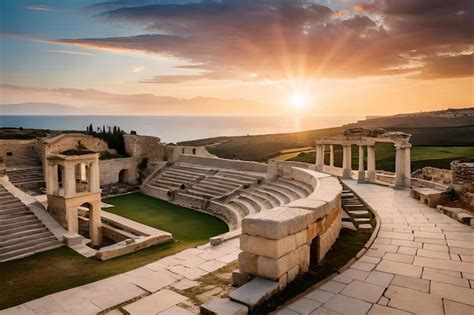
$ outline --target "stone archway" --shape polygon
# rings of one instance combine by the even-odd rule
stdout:
[[[123,169],[119,171],[118,178],[118,183],[128,183],[129,181],[129,170],[127,169]]]

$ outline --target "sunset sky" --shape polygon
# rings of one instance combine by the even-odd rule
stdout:
[[[39,103],[70,105],[84,113],[214,115],[286,115],[289,111],[307,115],[379,115],[473,106],[474,92],[474,7],[471,0],[381,0],[367,1],[347,0],[293,1],[231,0],[211,1],[119,0],[108,2],[97,0],[74,1],[54,0],[47,1],[0,0],[0,104]]]

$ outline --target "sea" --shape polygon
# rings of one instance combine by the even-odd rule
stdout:
[[[170,143],[223,136],[234,136],[268,134],[294,132],[334,127],[364,119],[362,116],[297,116],[293,115],[283,116],[76,116],[5,116],[0,116],[0,127],[17,127],[56,130],[85,130],[91,123],[94,128],[105,126],[118,126],[126,132],[135,131],[141,135],[150,135],[160,137],[162,142]]]

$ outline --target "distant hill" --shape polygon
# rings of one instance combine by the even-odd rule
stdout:
[[[246,160],[265,161],[283,150],[302,147],[313,146],[315,137],[335,135],[349,128],[363,127],[367,128],[372,127],[384,128],[390,131],[401,131],[412,134],[411,142],[417,146],[474,146],[474,108],[466,108],[422,113],[406,114],[368,119],[339,127],[291,133],[263,135],[212,138],[182,142],[183,145],[205,145],[210,152],[224,158],[236,158]]]
[[[80,114],[82,110],[78,108],[73,106],[51,103],[21,103],[17,104],[10,104],[0,105],[0,115],[75,115]]]

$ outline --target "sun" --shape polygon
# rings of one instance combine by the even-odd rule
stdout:
[[[297,91],[290,95],[290,105],[295,109],[301,109],[305,107],[308,101],[307,95],[300,91]]]

